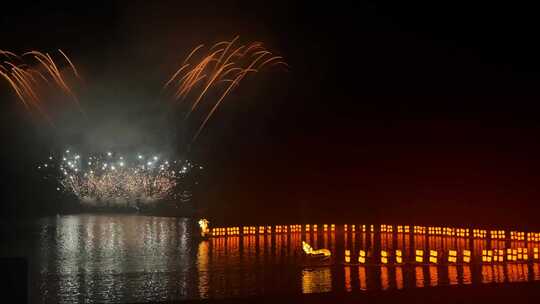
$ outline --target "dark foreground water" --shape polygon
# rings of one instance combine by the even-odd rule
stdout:
[[[523,282],[540,280],[540,261],[533,255],[538,242],[508,241],[451,237],[390,233],[350,232],[344,233],[343,226],[325,232],[320,225],[318,231],[277,233],[274,226],[269,233],[242,236],[214,237],[208,240],[201,240],[196,237],[198,232],[194,222],[188,219],[132,215],[94,215],[89,214],[52,217],[15,224],[2,224],[2,256],[26,256],[30,265],[30,301],[37,303],[139,302],[184,299],[242,297],[256,295],[316,293],[418,288],[436,286]],[[528,255],[511,262],[496,263],[482,261],[482,255],[497,249],[505,250],[527,248]],[[329,248],[335,257],[327,264],[305,259],[301,245],[302,240],[308,241],[314,248]],[[350,250],[352,263],[357,261],[360,249],[367,252],[367,265],[343,265],[346,248]],[[457,250],[459,262],[455,264],[447,263],[449,250]],[[414,255],[418,249],[424,250],[426,261],[416,264]],[[471,250],[471,263],[461,263],[463,250]],[[381,249],[389,254],[389,264],[383,264],[380,260]],[[403,264],[396,263],[395,250],[403,250]],[[436,251],[438,260],[429,263],[430,250]]]

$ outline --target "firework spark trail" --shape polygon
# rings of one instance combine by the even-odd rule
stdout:
[[[57,50],[63,55],[63,56],[69,64],[71,67],[74,73],[79,79],[81,78],[75,66],[66,54],[60,49]]]
[[[34,107],[46,120],[49,124],[54,125],[50,117],[41,107],[39,102],[39,98],[32,85],[29,81],[33,81],[35,85],[37,82],[33,76],[29,72],[24,70],[19,67],[25,64],[17,66],[10,62],[4,62],[12,68],[9,72],[6,68],[2,67],[2,69],[9,73],[4,73],[0,71],[0,75],[2,75],[8,82],[14,90],[21,101],[27,110],[30,110],[30,105]]]
[[[163,89],[171,88],[175,100],[182,101],[193,91],[198,91],[187,112],[184,119],[187,120],[193,112],[199,108],[202,101],[210,91],[216,91],[219,97],[212,104],[211,109],[202,122],[192,139],[193,144],[219,106],[230,92],[241,83],[248,73],[256,73],[269,66],[281,65],[288,67],[282,56],[275,56],[265,48],[262,42],[256,41],[238,46],[233,45],[239,40],[239,36],[235,36],[232,40],[218,42],[211,46],[207,52],[198,59],[194,58],[204,46],[203,44],[196,46],[183,61],[181,65],[165,83]],[[230,83],[226,86],[221,86],[220,83]]]
[[[70,96],[76,104],[79,110],[82,112],[78,99],[64,78],[64,76],[53,59],[48,53],[44,53],[34,50],[24,53],[20,56],[10,51],[0,50],[0,54],[7,59],[0,64],[0,74],[8,83],[26,109],[35,109],[52,124],[52,122],[44,110],[42,105],[44,96],[43,86],[51,87],[51,85],[57,88],[66,95]],[[71,68],[74,75],[80,80],[80,76],[75,66],[66,53],[59,49],[59,52]],[[40,72],[40,67],[44,69],[44,73]]]
[[[11,56],[12,57],[19,59],[20,59],[20,56],[19,56],[12,52],[4,50],[0,50],[0,54],[5,55],[7,57]]]
[[[213,114],[219,106],[223,100],[235,86],[238,86],[241,80],[250,72],[256,72],[259,70],[251,68],[256,64],[258,60],[262,59],[266,54],[270,54],[270,52],[264,51],[264,53],[261,53],[259,57],[253,61],[251,63],[247,68],[243,69],[235,79],[231,83],[226,90],[214,105],[211,110],[207,115],[192,139],[192,143],[195,142],[198,137],[202,131]],[[267,60],[262,64],[258,67],[260,68],[266,63],[276,59],[283,58],[280,56],[276,56]]]
[[[212,77],[207,83],[205,87],[202,91],[197,99],[196,99],[187,115],[186,114],[186,119],[187,119],[189,115],[193,112],[205,94],[212,85],[221,72],[234,64],[235,63],[229,63],[229,64],[222,66],[214,73]]]
[[[187,62],[191,57],[193,54],[197,52],[200,48],[204,47],[204,44],[201,44],[199,45],[193,49],[185,59],[183,62],[183,64]]]
[[[72,97],[77,104],[80,110],[80,105],[78,99],[69,87],[65,82],[61,74],[54,61],[48,53],[44,54],[37,51],[31,51],[22,55],[30,54],[35,56],[33,57],[37,60],[43,65],[53,78],[59,87],[68,95]],[[71,64],[71,60],[67,62]]]
[[[188,161],[173,161],[161,160],[156,156],[145,158],[141,155],[136,158],[125,158],[112,153],[91,155],[84,159],[78,154],[67,152],[59,158],[50,157],[48,162],[37,167],[58,183],[58,190],[75,195],[81,202],[95,204],[102,202],[111,203],[120,202],[122,206],[128,202],[141,201],[145,203],[155,203],[162,200],[176,198],[178,194],[178,186],[196,166]]]
[[[0,71],[0,75],[2,75],[9,83],[14,90],[25,107],[28,109],[28,105],[24,97],[23,96],[21,91],[18,85],[13,81],[12,77],[9,75],[5,73]]]

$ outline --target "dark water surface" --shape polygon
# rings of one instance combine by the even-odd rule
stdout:
[[[437,286],[519,282],[540,280],[540,262],[534,254],[535,248],[540,246],[538,242],[512,241],[421,235],[391,233],[350,232],[344,232],[343,225],[324,231],[321,225],[316,233],[297,232],[275,233],[276,227],[272,227],[272,233],[239,236],[215,237],[205,240],[197,239],[198,229],[190,219],[134,215],[100,215],[84,214],[53,217],[2,226],[2,256],[24,256],[28,258],[30,269],[30,301],[37,303],[70,303],[107,302],[112,303],[158,301],[179,299],[220,298],[290,293],[290,294],[397,289]],[[504,257],[508,248],[527,248],[528,256],[513,262],[494,263],[482,261],[484,250],[505,250]],[[334,258],[326,264],[306,259],[302,251],[302,239],[308,242],[315,248],[329,248]],[[448,250],[457,250],[460,257],[463,250],[472,250],[471,263],[447,264]],[[345,249],[350,250],[352,263],[357,261],[360,250],[366,250],[368,263],[364,265],[343,265]],[[413,262],[417,249],[425,250],[426,261],[422,263]],[[395,250],[403,250],[403,264],[395,263]],[[380,250],[388,251],[389,265],[380,261]],[[430,249],[436,251],[438,260],[429,264]]]

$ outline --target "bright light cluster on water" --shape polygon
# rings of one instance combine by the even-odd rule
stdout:
[[[147,155],[141,154],[127,155],[111,152],[83,156],[67,149],[61,156],[57,157],[50,155],[47,162],[38,165],[38,169],[47,177],[51,178],[57,182],[57,191],[74,195],[84,204],[94,205],[123,206],[130,206],[146,205],[170,199],[189,200],[191,194],[183,182],[193,170],[201,170],[203,166],[196,166],[188,160],[168,160],[156,155]]]

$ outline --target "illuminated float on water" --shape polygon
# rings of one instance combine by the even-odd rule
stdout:
[[[326,249],[316,249],[318,250],[313,249],[311,245],[310,245],[304,241],[302,241],[302,248],[306,258],[308,259],[308,262],[315,262],[315,264],[310,266],[321,266],[320,262],[326,262],[330,261],[331,255],[331,254],[330,250]],[[324,263],[325,266],[328,263]]]
[[[307,243],[303,241],[302,242],[302,246],[304,251],[306,255],[315,256],[329,257],[332,255],[331,254],[330,250],[326,249],[319,249],[315,250]]]
[[[203,238],[208,238],[210,235],[209,222],[208,220],[203,218],[198,221],[198,223],[200,230],[200,237]]]

